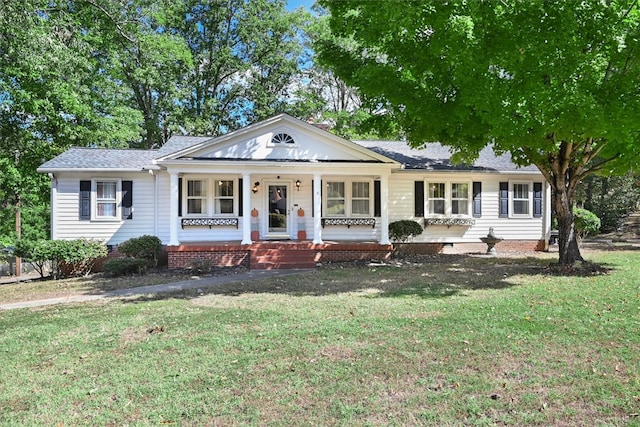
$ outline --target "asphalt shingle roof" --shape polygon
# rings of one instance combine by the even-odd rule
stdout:
[[[512,162],[509,153],[496,156],[490,146],[483,149],[478,159],[471,165],[455,165],[450,162],[451,151],[446,147],[438,143],[430,143],[419,149],[411,148],[405,141],[354,141],[356,144],[399,162],[408,170],[457,171],[526,171],[537,172],[536,166],[519,167]],[[145,166],[149,166],[153,160],[204,142],[212,137],[172,136],[166,144],[159,149],[149,150],[115,149],[88,148],[76,147],[70,149],[41,165],[38,169],[42,172],[57,170],[142,170]]]
[[[81,169],[104,170],[142,170],[144,166],[149,165],[154,158],[158,156],[158,150],[105,149],[97,148],[93,148],[73,147],[54,158],[41,165],[38,169],[44,171],[54,169],[62,169],[66,170]]]
[[[411,148],[406,141],[354,141],[360,145],[403,164],[406,170],[458,171],[518,171],[535,172],[539,170],[534,166],[520,167],[513,163],[508,153],[497,156],[491,147],[485,147],[481,152],[478,158],[472,165],[460,164],[454,164],[450,161],[451,155],[450,149],[438,143],[428,143],[422,149]]]
[[[182,150],[212,139],[212,137],[189,136],[173,135],[158,151],[156,157],[162,157]]]

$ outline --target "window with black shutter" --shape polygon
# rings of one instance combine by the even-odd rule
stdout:
[[[509,217],[509,182],[499,182],[499,217]]]
[[[91,220],[91,181],[87,180],[80,181],[79,196],[79,218],[82,220]]]
[[[482,182],[473,182],[472,187],[473,195],[472,216],[478,218],[482,215],[481,209],[482,205],[481,201],[482,195]]]
[[[424,217],[424,181],[415,181],[414,186],[414,200],[415,204],[414,209],[414,217]]]
[[[128,220],[133,219],[133,202],[132,185],[132,181],[122,181],[122,219]]]

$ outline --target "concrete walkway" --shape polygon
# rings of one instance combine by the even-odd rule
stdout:
[[[4,310],[24,308],[38,307],[57,304],[86,302],[112,298],[124,298],[139,295],[144,295],[177,292],[184,290],[198,288],[203,288],[230,283],[234,283],[255,280],[267,279],[274,277],[280,277],[312,271],[312,269],[290,269],[286,270],[253,270],[236,274],[199,278],[195,278],[183,281],[164,284],[144,286],[103,292],[98,294],[80,294],[63,297],[12,303],[0,304],[0,310]]]

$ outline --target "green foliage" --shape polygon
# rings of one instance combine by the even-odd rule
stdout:
[[[146,270],[148,260],[131,258],[114,258],[106,260],[103,264],[103,270],[106,275],[113,277],[136,274],[143,274]]]
[[[578,206],[580,205],[596,214],[602,222],[601,227],[601,232],[611,232],[617,230],[622,224],[625,217],[639,208],[640,196],[640,182],[632,173],[620,176],[601,176],[595,175],[587,177],[578,187],[576,197]]]
[[[149,235],[143,235],[143,236],[132,238],[118,245],[118,252],[126,256],[138,259],[145,260],[148,266],[154,267],[158,265],[158,259],[162,253],[163,249],[161,241],[158,237]]]
[[[392,222],[389,225],[389,235],[392,240],[396,242],[407,242],[411,240],[416,236],[420,235],[423,231],[422,226],[418,222],[410,220],[402,220],[398,221]]]
[[[636,2],[586,2],[579,0],[543,2],[510,0],[495,2],[443,2],[438,0],[405,3],[400,9],[395,2],[364,2],[357,0],[321,0],[320,4],[329,8],[332,37],[323,39],[317,46],[320,61],[348,84],[359,88],[361,94],[372,99],[380,99],[386,114],[396,119],[406,132],[411,145],[419,146],[425,142],[438,141],[452,148],[458,160],[472,161],[489,142],[498,153],[509,152],[516,163],[537,165],[553,190],[552,208],[562,227],[569,227],[575,187],[588,175],[600,172],[611,174],[640,166],[640,98],[636,95],[640,82],[640,40],[637,29],[640,25],[640,5]],[[571,234],[560,231],[559,262],[569,265],[581,258],[576,241],[565,241]]]
[[[580,240],[588,235],[597,234],[600,230],[601,222],[597,215],[585,209],[581,208],[574,208],[573,213],[576,233],[578,233]]]
[[[98,259],[107,256],[107,247],[99,241],[85,239],[67,240],[37,240],[21,239],[16,244],[16,255],[34,264],[40,275],[44,277],[47,267],[54,278],[69,276],[85,275],[89,273]]]

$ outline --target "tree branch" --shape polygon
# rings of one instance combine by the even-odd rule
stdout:
[[[117,30],[118,34],[130,42],[130,43],[135,44],[136,40],[127,35],[124,30],[111,14],[103,7],[97,4],[92,0],[85,0],[83,1],[98,10],[111,21]]]

